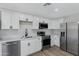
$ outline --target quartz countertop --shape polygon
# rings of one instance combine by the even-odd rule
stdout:
[[[25,38],[17,37],[8,37],[2,38],[4,37],[0,38],[0,43],[7,42],[15,41],[28,40],[32,40],[42,38],[38,36],[33,36],[35,37],[23,37]]]

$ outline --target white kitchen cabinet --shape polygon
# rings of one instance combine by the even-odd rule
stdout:
[[[36,52],[41,50],[42,48],[42,46],[41,39],[34,39],[30,38],[32,39],[26,39],[21,41],[21,56],[29,55]]]
[[[59,26],[55,20],[50,20],[48,24],[48,29],[57,29],[57,26]]]
[[[1,11],[1,29],[10,29],[11,23],[11,14],[7,11]]]
[[[33,20],[33,16],[25,14],[19,13],[19,20],[21,21],[25,21],[32,22]]]
[[[31,22],[33,22],[34,17],[31,15],[26,15],[26,21]]]
[[[19,13],[19,20],[22,21],[26,21],[26,17],[25,14]]]
[[[60,20],[49,20],[48,23],[48,29],[60,29],[60,24],[63,22]]]
[[[44,23],[48,23],[48,19],[40,18],[39,17],[39,22]]]
[[[28,45],[29,42],[26,40],[22,40],[21,43],[21,56],[24,56],[29,54],[29,50]]]
[[[10,11],[2,10],[1,13],[1,29],[19,29],[19,18],[17,13]]]
[[[32,29],[39,29],[39,18],[34,18],[33,21]]]
[[[18,13],[12,12],[11,17],[11,24],[13,28],[11,29],[19,29],[19,18]]]
[[[55,45],[53,36],[51,36],[51,47]]]
[[[28,43],[30,43],[29,48],[29,54],[31,54],[41,50],[42,48],[42,44],[40,40],[36,39],[37,40],[33,40]]]
[[[55,46],[53,45],[60,47],[60,35],[52,35],[51,38],[51,46]]]

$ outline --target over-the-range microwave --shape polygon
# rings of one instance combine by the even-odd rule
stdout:
[[[39,29],[47,29],[48,27],[48,23],[39,23]]]

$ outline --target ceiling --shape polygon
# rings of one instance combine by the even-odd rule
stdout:
[[[79,13],[79,3],[52,3],[51,5],[43,6],[44,3],[0,3],[0,8],[5,8],[18,11],[27,13],[32,15],[41,16],[48,18],[54,18],[66,16],[74,14]]]

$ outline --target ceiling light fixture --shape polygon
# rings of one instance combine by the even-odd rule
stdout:
[[[53,3],[44,3],[43,6],[48,6],[52,4]]]
[[[57,12],[60,10],[57,8],[55,8],[54,11]]]

